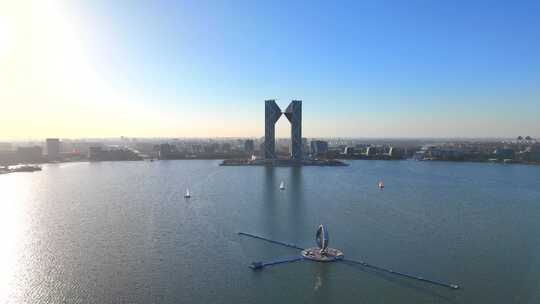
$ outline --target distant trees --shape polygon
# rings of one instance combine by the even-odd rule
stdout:
[[[517,139],[518,142],[520,142],[524,140],[526,141],[530,141],[535,140],[530,136],[526,136],[524,139],[522,136],[518,136]]]

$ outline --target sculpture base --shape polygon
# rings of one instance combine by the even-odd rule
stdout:
[[[320,248],[318,247],[312,247],[314,248],[309,248],[301,251],[301,254],[304,258],[320,262],[331,262],[345,258],[344,257],[343,252],[339,250],[334,248],[327,248],[325,253],[323,254],[320,253]]]

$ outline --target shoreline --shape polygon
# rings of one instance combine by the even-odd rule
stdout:
[[[348,166],[348,164],[342,161],[338,160],[302,160],[296,161],[287,159],[283,160],[278,159],[276,160],[260,160],[238,159],[230,159],[228,160],[223,160],[220,166],[263,166],[286,167],[291,167],[314,166],[330,166],[337,167]]]
[[[347,162],[354,161],[406,161],[429,162],[464,163],[475,163],[505,165],[517,165],[540,166],[540,162],[526,162],[514,161],[510,162],[498,161],[484,161],[462,160],[437,160],[433,159],[429,160],[401,159],[339,159],[317,160],[305,160],[297,162],[289,160],[276,160],[272,161],[264,160],[234,159],[212,158],[190,158],[186,159],[161,159],[165,161],[184,160],[221,160],[220,166],[263,166],[286,167],[321,166],[322,167],[339,167],[350,166]],[[23,164],[0,165],[0,175],[21,172],[30,172],[41,171],[41,166],[51,164],[82,163],[116,162],[141,161],[148,161],[151,159],[143,159],[139,160],[118,160],[98,161],[82,160],[72,161],[50,162]],[[24,167],[34,167],[31,169],[8,169],[15,166]],[[160,159],[152,159],[152,161],[160,161]]]

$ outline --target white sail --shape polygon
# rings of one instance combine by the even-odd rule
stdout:
[[[285,186],[283,180],[280,184],[280,189],[283,190],[285,189]]]
[[[188,198],[190,197],[190,193],[188,188],[187,187],[185,197]]]

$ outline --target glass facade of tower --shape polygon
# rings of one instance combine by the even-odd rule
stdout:
[[[301,127],[302,123],[302,102],[299,100],[293,100],[286,109],[284,113],[287,118],[291,124],[291,158],[294,160],[301,160],[303,155],[302,150],[303,143],[302,142],[302,131]]]
[[[47,156],[48,160],[55,161],[60,160],[60,140],[57,138],[47,138],[46,141]]]
[[[275,100],[265,100],[265,132],[264,155],[265,159],[276,159],[275,146],[275,124],[282,114],[280,109],[275,102]]]

